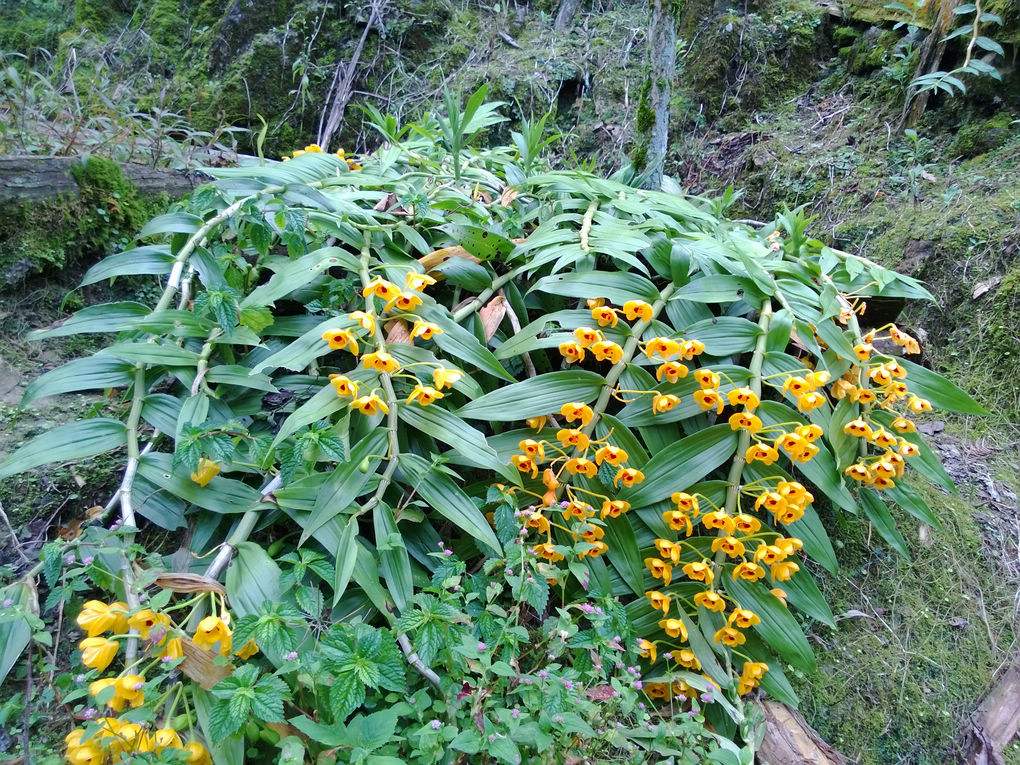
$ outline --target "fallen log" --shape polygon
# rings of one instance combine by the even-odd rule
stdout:
[[[761,704],[765,720],[765,733],[757,753],[757,762],[761,765],[847,765],[850,761],[823,740],[807,723],[801,714],[783,704],[773,701],[766,701]]]
[[[77,157],[7,156],[0,158],[0,201],[29,201],[78,194],[79,188],[72,173],[72,168],[83,160]],[[125,176],[143,195],[166,194],[172,197],[180,197],[189,193],[204,180],[200,174],[188,171],[163,169],[135,163],[124,163],[120,165]]]
[[[1004,765],[1003,752],[1016,736],[1020,725],[1020,657],[1016,657],[1011,664],[998,678],[972,716],[969,729],[965,732],[961,745],[961,761],[967,765]]]

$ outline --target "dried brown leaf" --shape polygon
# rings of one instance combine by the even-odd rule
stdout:
[[[479,310],[479,317],[480,317],[486,341],[490,340],[496,332],[507,313],[507,307],[505,299],[501,295],[497,295],[488,303]]]
[[[194,643],[185,635],[182,639],[184,657],[180,670],[190,679],[199,684],[202,688],[209,690],[234,670],[232,665],[219,665],[215,663],[217,653],[201,648]]]
[[[156,576],[154,583],[159,587],[179,593],[214,592],[223,595],[227,593],[222,584],[214,579],[202,575],[186,573],[167,573]]]

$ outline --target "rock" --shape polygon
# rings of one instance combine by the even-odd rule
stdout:
[[[898,267],[897,271],[910,275],[914,275],[921,271],[926,264],[928,260],[934,253],[934,246],[933,242],[926,240],[911,240],[905,246],[902,260]]]

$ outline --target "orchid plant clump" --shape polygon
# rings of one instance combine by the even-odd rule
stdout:
[[[0,627],[5,675],[41,625],[33,603],[40,572],[50,589],[49,608],[77,601],[83,588],[109,591],[78,610],[85,686],[67,695],[93,716],[68,737],[67,757],[82,764],[171,749],[192,762],[236,762],[256,741],[358,760],[434,762],[450,749],[509,762],[558,746],[618,761],[651,750],[752,758],[761,716],[747,700],[762,692],[793,705],[798,701],[783,667],[812,668],[815,656],[794,613],[827,625],[834,621],[813,576],[838,565],[819,505],[870,521],[886,543],[905,554],[890,503],[934,526],[938,521],[911,483],[953,485],[914,423],[933,407],[976,414],[980,409],[961,389],[915,361],[919,343],[896,325],[868,327],[870,300],[931,298],[918,282],[809,238],[805,216],[788,212],[760,228],[727,220],[723,201],[636,188],[628,171],[609,179],[544,167],[531,138],[514,133],[514,147],[475,148],[470,139],[503,119],[483,91],[410,129],[380,119],[381,148],[358,159],[308,146],[286,159],[208,170],[214,181],[139,233],[140,246],[92,266],[82,285],[138,274],[159,278],[163,293],[153,306],[129,301],[90,306],[35,337],[110,334],[104,350],[42,375],[25,392],[25,404],[59,393],[108,390],[100,416],[52,429],[0,461],[0,476],[98,455],[125,459],[121,486],[76,539],[48,544],[41,562],[5,590],[10,616]],[[424,727],[413,737],[367,741],[366,714],[386,712]],[[618,728],[567,718],[567,702],[617,704]],[[179,552],[144,550],[141,524],[190,531]],[[548,691],[527,690],[552,678],[565,694],[553,709]]]

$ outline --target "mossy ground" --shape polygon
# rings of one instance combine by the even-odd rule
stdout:
[[[897,524],[910,545],[911,561],[903,560],[880,541],[859,518],[841,515],[832,526],[842,568],[837,576],[819,576],[820,586],[839,621],[835,631],[822,628],[814,635],[820,667],[813,675],[797,678],[803,700],[802,711],[827,742],[864,764],[903,762],[933,765],[953,761],[958,741],[970,715],[1010,653],[1017,627],[1013,601],[1018,581],[991,562],[985,547],[1002,543],[995,536],[999,529],[980,529],[971,510],[980,501],[966,485],[961,496],[946,496],[936,489],[915,483],[943,523],[942,528],[920,531],[917,520],[897,512]]]

